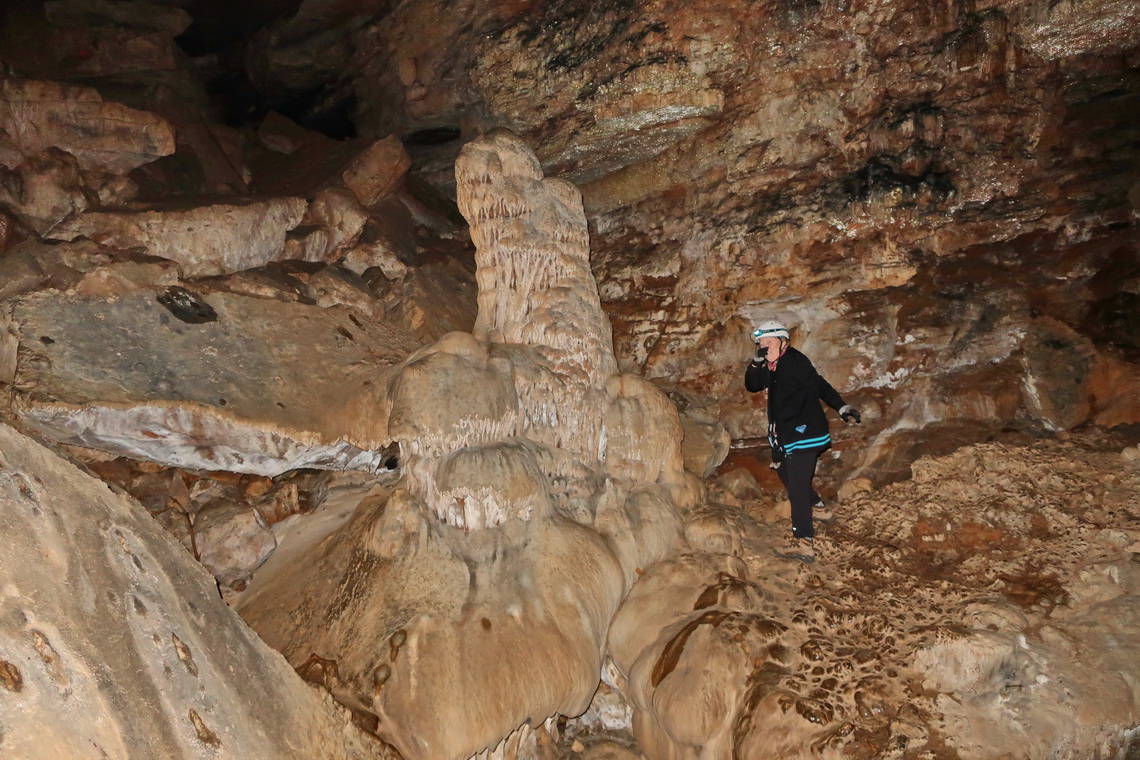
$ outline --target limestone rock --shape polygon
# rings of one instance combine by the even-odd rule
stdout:
[[[196,512],[193,522],[193,539],[201,562],[221,584],[229,585],[249,577],[276,548],[276,540],[257,510],[225,499],[218,499],[204,505]]]
[[[295,260],[287,260],[282,262],[274,262],[268,265],[226,275],[198,278],[195,283],[208,290],[296,303],[308,300],[306,283],[301,275],[316,273],[322,265],[314,263],[302,263]]]
[[[181,8],[146,2],[124,2],[120,0],[47,0],[44,10],[48,21],[54,25],[79,28],[109,26],[120,26],[149,29],[165,33],[171,37],[179,36],[192,22],[190,15]]]
[[[529,137],[538,133],[544,123],[561,125],[543,139],[540,157],[546,165],[569,174],[576,181],[597,177],[654,155],[706,126],[723,108],[724,96],[699,65],[690,65],[694,52],[655,31],[653,13],[631,19],[615,9],[552,9],[539,13],[502,13],[485,4],[475,4],[462,19],[441,14],[430,4],[403,7],[360,34],[354,64],[362,73],[354,88],[360,101],[362,122],[376,130],[414,132],[444,124],[477,126],[483,123],[511,124]],[[601,70],[624,38],[640,57],[653,48],[658,57],[636,68],[622,67],[603,84],[592,72]],[[524,98],[507,85],[512,79],[515,71],[532,82]],[[483,113],[465,107],[463,91],[471,91],[483,105]],[[435,48],[422,43],[428,33],[450,42]],[[455,153],[440,152],[440,174]],[[400,104],[400,108],[381,107],[380,102]],[[683,24],[675,13],[669,21]]]
[[[429,259],[409,268],[398,261],[385,258],[377,266],[381,271],[370,270],[365,273],[375,291],[380,293],[389,319],[413,333],[426,343],[437,340],[447,333],[458,331],[469,332],[473,327],[477,313],[477,285],[474,275],[466,264],[450,256]],[[395,275],[391,281],[386,275],[389,271]],[[344,263],[349,264],[350,253]]]
[[[86,192],[75,157],[58,149],[51,148],[29,157],[9,172],[0,165],[0,205],[6,206],[18,219],[42,235],[46,233],[62,220],[87,208],[93,202],[92,194]]]
[[[46,42],[61,49],[74,50],[78,53],[69,65],[68,78],[82,78],[88,81],[101,79],[120,78],[163,72],[175,73],[179,65],[179,50],[172,35],[166,32],[149,30],[138,24],[86,27],[72,27],[51,29]],[[140,15],[140,20],[145,20],[145,13]]]
[[[685,469],[702,479],[710,477],[727,456],[731,442],[730,436],[724,426],[718,422],[701,422],[689,416],[682,415],[681,420],[683,429],[682,452]]]
[[[339,406],[313,403],[313,399],[342,399],[346,404],[417,344],[408,335],[384,325],[369,325],[340,307],[331,309],[225,294],[206,295],[186,305],[214,312],[214,320],[186,322],[200,317],[164,306],[158,299],[170,290],[126,293],[111,301],[102,297],[33,295],[18,300],[11,309],[23,354],[13,384],[19,396],[18,413],[25,424],[55,439],[193,469],[220,469],[270,475],[301,467],[379,467],[385,432],[371,419],[356,420],[357,446],[349,442]],[[313,371],[318,367],[336,368],[326,373]]]
[[[653,384],[639,377],[630,375],[615,375],[609,382],[607,390],[612,399],[606,410],[605,425],[607,435],[604,457],[607,472],[612,476],[638,482],[669,482],[680,478],[680,474],[684,469],[681,447],[684,431],[677,409],[664,393]]]
[[[1085,1],[1053,5],[1037,2],[1018,3],[1011,14],[1016,32],[1027,48],[1047,58],[1054,59],[1070,55],[1077,51],[1106,52],[1133,48],[1140,43],[1140,34],[1137,30],[1140,14],[1132,4],[1115,0],[1101,0],[1094,2]]]
[[[266,149],[279,154],[288,155],[295,153],[307,144],[321,141],[320,134],[304,128],[276,111],[270,111],[263,118],[257,129],[257,137],[260,144]]]
[[[182,202],[127,209],[90,211],[53,228],[53,236],[67,241],[84,235],[103,244],[118,248],[145,247],[150,254],[178,262],[186,276],[199,276],[233,272],[259,266],[280,258],[286,232],[299,225],[307,206],[302,198],[239,199],[228,198],[201,205],[193,205]]]
[[[462,758],[491,747],[530,717],[533,723],[552,713],[576,714],[587,706],[601,665],[601,633],[622,589],[621,577],[614,559],[598,535],[538,517],[525,523],[514,521],[510,530],[475,531],[463,550],[451,528],[440,532],[426,524],[418,507],[406,497],[362,507],[348,525],[304,554],[312,559],[288,567],[278,566],[273,556],[256,576],[239,609],[257,630],[298,665],[313,650],[334,653],[339,676],[331,688],[341,701],[381,714],[380,732],[407,757]],[[340,597],[334,590],[343,582],[368,591],[336,612],[331,627],[290,604],[280,607],[284,587],[293,588],[288,597],[307,607],[314,600]],[[505,646],[525,647],[539,667],[519,667],[501,655]],[[465,554],[478,576],[476,597],[467,595],[468,573]],[[518,547],[498,561],[487,561],[495,545]],[[511,684],[488,700],[486,683]],[[572,572],[577,581],[569,588],[557,580]],[[363,550],[365,573],[351,559]],[[305,572],[315,559],[324,570],[319,574]],[[458,604],[469,611],[457,626]],[[569,610],[590,610],[584,619]],[[398,609],[423,610],[410,616]],[[479,703],[478,719],[469,711]]]
[[[326,267],[303,277],[307,296],[317,305],[322,307],[343,306],[350,308],[365,316],[370,321],[385,321],[382,303],[377,299],[362,280],[346,270],[332,267]]]
[[[752,709],[751,699],[776,701],[782,662],[771,659],[769,645],[776,644],[790,651],[799,648],[787,626],[762,614],[763,592],[748,580],[738,559],[697,555],[660,564],[634,586],[611,627],[611,653],[622,678],[621,687],[635,709],[634,731],[643,754],[649,757],[686,757],[701,751],[711,757],[731,757],[734,747],[746,746],[767,733],[769,756],[789,747],[781,709],[758,709],[742,720],[735,711]],[[688,698],[696,692],[707,696],[699,701]]]
[[[398,133],[416,159],[413,173],[450,190],[452,161],[465,141],[497,124],[509,124],[539,145],[538,159],[548,174],[579,181],[594,237],[593,263],[623,369],[674,379],[688,389],[723,400],[721,419],[734,438],[754,437],[764,429],[763,415],[739,387],[739,370],[749,353],[746,324],[763,311],[792,313],[804,328],[801,343],[841,390],[875,393],[887,428],[916,420],[895,400],[934,377],[937,390],[950,390],[964,369],[1007,361],[1019,348],[1031,315],[1044,314],[1081,330],[1090,305],[1133,294],[1137,184],[1124,167],[1135,161],[1137,12],[1128,0],[1002,0],[971,8],[906,1],[890,5],[767,4],[745,19],[734,4],[664,2],[634,6],[469,3],[460,19],[425,0],[374,14],[362,25],[316,1],[263,37],[266,80],[282,84],[302,77],[286,50],[351,50],[351,85],[332,75],[325,80],[330,101],[354,98],[358,126],[373,134]],[[983,392],[953,394],[971,416],[988,414]],[[1014,396],[1004,384],[990,409],[1004,416]],[[843,468],[861,467],[859,447],[852,447]],[[1025,425],[1023,409],[1000,424]],[[316,31],[317,18],[342,20]],[[1139,320],[1125,311],[1123,329]]]
[[[209,576],[138,506],[9,427],[0,424],[0,448],[3,452],[0,498],[8,532],[0,551],[0,580],[13,593],[3,601],[0,629],[0,671],[5,688],[3,749],[6,755],[36,760],[65,756],[126,758],[156,754],[170,757],[279,758],[330,756],[377,760],[387,755],[373,742],[359,733],[343,710],[311,690],[222,603]],[[28,566],[40,567],[43,572],[27,573]]]
[[[1047,318],[1035,321],[1033,332],[1027,338],[1022,362],[1025,367],[1024,393],[1030,414],[1051,430],[1067,430],[1079,425],[1088,418],[1091,408],[1091,396],[1088,385],[1093,363],[1093,353],[1086,340],[1069,327]]]
[[[407,266],[400,258],[397,245],[385,236],[371,235],[371,240],[361,241],[346,251],[341,263],[347,268],[363,276],[371,269],[378,270],[386,280],[396,280],[407,272]]]
[[[842,527],[818,526],[814,565],[777,559],[770,548],[782,535],[756,525],[745,530],[741,559],[692,555],[669,558],[647,570],[630,590],[610,628],[611,682],[617,685],[634,710],[633,730],[644,757],[785,757],[813,746],[817,754],[882,756],[884,735],[896,746],[912,749],[943,741],[964,758],[992,757],[997,750],[1029,758],[1087,754],[1099,745],[1118,752],[1129,746],[1139,704],[1129,684],[1136,669],[1125,653],[1138,644],[1133,629],[1140,572],[1130,560],[1130,503],[1140,482],[1130,469],[1121,470],[1112,435],[1091,431],[1064,441],[1041,440],[1031,445],[971,445],[945,457],[919,460],[913,481],[865,493],[839,515]],[[1095,515],[1101,527],[1091,531],[1084,521]]]
[[[82,239],[75,242],[54,244],[31,240],[16,245],[0,258],[0,302],[32,292],[49,289],[98,296],[110,296],[137,290],[153,290],[178,284],[180,272],[176,263],[167,260],[103,247],[89,240]]]
[[[762,492],[756,477],[746,467],[736,467],[716,476],[709,484],[710,493],[715,493],[723,503],[739,506],[749,502],[758,500]]]
[[[471,236],[479,249],[487,251],[487,263],[476,271],[479,288],[479,317],[473,334],[503,342],[544,345],[562,352],[566,368],[581,371],[595,385],[616,372],[610,328],[602,310],[589,263],[589,241],[579,193],[568,182],[544,179],[538,161],[518,138],[504,131],[494,131],[481,141],[469,144],[456,167],[457,181],[462,187],[458,205],[471,224]]]
[[[344,168],[341,177],[345,187],[354,193],[364,207],[371,208],[397,188],[405,172],[410,168],[411,162],[398,138],[390,136],[371,144],[356,158]]]
[[[5,78],[0,83],[0,125],[6,132],[4,140],[0,141],[0,163],[11,166],[11,150],[23,155],[33,155],[54,147],[74,155],[83,170],[94,169],[122,174],[157,158],[174,153],[174,135],[169,125],[157,116],[103,100],[94,89],[50,82]]]
[[[1094,361],[1089,381],[1089,385],[1093,404],[1093,420],[1096,424],[1108,427],[1124,424],[1140,422],[1140,369],[1135,365],[1110,354],[1098,354]]]
[[[368,219],[368,214],[352,191],[348,189],[329,188],[319,192],[311,202],[302,223],[322,226],[329,231],[329,239],[325,249],[318,260],[330,261],[335,260],[340,252],[354,245],[359,239]]]

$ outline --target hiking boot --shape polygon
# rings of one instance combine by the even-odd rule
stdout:
[[[781,558],[798,560],[807,563],[811,563],[815,561],[815,555],[812,538],[799,538],[791,535],[783,544],[773,549],[774,553]]]
[[[813,518],[817,521],[823,523],[830,523],[835,521],[835,515],[827,508],[822,500],[813,506]]]

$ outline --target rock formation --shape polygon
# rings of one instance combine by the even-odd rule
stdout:
[[[1095,535],[1086,535],[1063,506],[1071,489],[1044,473],[1062,463],[1048,460],[1032,475],[1018,452],[962,452],[947,461],[916,464],[913,492],[889,491],[872,499],[853,490],[846,528],[823,534],[824,566],[796,572],[767,552],[773,530],[704,500],[691,475],[680,474],[680,421],[664,394],[634,377],[597,372],[608,361],[590,292],[557,257],[580,255],[572,230],[565,186],[544,179],[518,139],[500,131],[469,144],[457,165],[458,188],[476,240],[481,289],[477,336],[455,333],[409,357],[391,376],[379,406],[387,410],[389,435],[400,443],[405,479],[392,491],[376,491],[339,527],[312,535],[266,563],[237,603],[244,617],[297,667],[313,675],[406,757],[536,757],[558,738],[555,720],[582,712],[602,677],[632,708],[631,729],[646,759],[758,758],[917,750],[948,741],[964,756],[1035,735],[1028,757],[1126,747],[1140,704],[1126,685],[1132,643],[1102,642],[1100,671],[1125,680],[1097,698],[1085,688],[1086,673],[1057,642],[1089,628],[1128,631],[1138,590],[1126,559],[1138,539],[1132,511],[1116,500]],[[1081,559],[1111,566],[1106,608],[1076,603]],[[914,505],[916,520],[891,522],[893,533],[875,532],[876,512],[897,500]],[[1054,715],[1072,708],[1086,716],[1080,730],[1054,731]],[[575,331],[541,330],[543,313],[580,327]],[[1130,472],[1110,499],[1128,499],[1137,486]],[[1024,476],[1039,484],[1031,494],[1010,490]],[[979,541],[990,545],[988,560],[971,566]],[[1015,729],[1002,726],[995,716],[998,709],[1013,713]],[[973,519],[967,504],[979,502],[997,505]],[[599,385],[611,396],[603,415],[596,412]],[[527,289],[553,271],[545,293]],[[944,581],[955,561],[962,563],[953,585]],[[1112,454],[1085,467],[1113,467]]]
[[[200,295],[175,285],[158,290],[135,288],[109,299],[103,294],[32,294],[11,303],[7,314],[9,351],[20,356],[9,381],[17,392],[16,412],[26,425],[61,441],[152,459],[176,466],[275,475],[301,467],[379,469],[382,457],[371,444],[379,440],[368,419],[356,420],[356,435],[368,436],[364,449],[343,440],[342,409],[336,404],[312,405],[311,398],[346,399],[365,391],[377,372],[406,355],[417,343],[403,332],[383,325],[367,325],[349,309],[277,302],[256,297],[222,293]],[[336,373],[313,372],[313,366],[336,366]]]
[[[211,8],[102,0],[18,0],[0,5],[0,416],[57,454],[4,427],[0,479],[19,540],[0,551],[12,611],[0,613],[0,755],[136,755],[143,744],[172,757],[254,756],[648,760],[801,757],[1079,758],[1135,755],[1140,712],[1136,691],[1140,374],[1136,164],[1140,16],[1125,0],[928,5],[918,1],[685,3],[300,2]],[[739,387],[750,322],[773,316],[791,323],[794,340],[864,413],[865,426],[837,429],[819,483],[840,521],[820,529],[814,566],[776,560],[770,547],[786,530],[789,507],[760,447],[764,401]],[[289,675],[214,598],[221,594],[312,687]],[[48,714],[73,711],[93,705],[67,734]],[[101,491],[66,458],[136,501]],[[24,570],[60,567],[68,585]],[[187,569],[180,543],[214,578]],[[204,40],[211,24],[230,42]]]
[[[286,563],[269,560],[238,605],[244,617],[299,668],[309,660],[336,663],[330,689],[344,702],[375,718],[377,733],[408,758],[464,758],[491,750],[512,756],[538,741],[534,732],[557,716],[582,713],[596,689],[610,620],[638,570],[675,551],[681,540],[679,508],[693,505],[700,487],[681,467],[679,416],[663,393],[644,381],[617,373],[608,329],[589,270],[585,219],[576,189],[561,181],[544,179],[532,152],[510,132],[495,132],[468,145],[456,166],[461,209],[469,218],[477,248],[479,311],[474,334],[452,333],[409,357],[378,386],[372,417],[383,409],[389,437],[399,443],[406,480],[398,491],[362,505],[350,521]],[[281,605],[282,589],[294,589],[293,603]]]
[[[265,646],[216,595],[215,580],[134,501],[111,492],[104,484],[8,426],[0,424],[0,509],[4,515],[5,539],[0,549],[0,581],[4,589],[0,612],[0,754],[20,759],[178,757],[250,758],[341,757],[362,760],[389,757],[380,744],[351,725],[348,713],[302,682],[277,653]]]
[[[623,366],[716,399],[733,439],[753,438],[765,430],[761,412],[740,386],[749,323],[776,316],[795,324],[797,339],[853,402],[867,409],[871,446],[849,445],[837,467],[882,483],[904,476],[915,457],[909,431],[939,427],[948,438],[972,429],[976,440],[1007,426],[1056,428],[1060,418],[1040,407],[1020,360],[1042,348],[1033,320],[1046,316],[1083,332],[1100,368],[1122,360],[1135,366],[1136,339],[1105,330],[1105,309],[1136,322],[1136,111],[1140,90],[1136,62],[1140,17],[1130,2],[1017,0],[990,3],[766,2],[743,14],[733,2],[512,4],[471,1],[455,14],[428,0],[350,20],[328,2],[305,3],[253,44],[264,87],[296,87],[287,52],[318,44],[340,56],[342,75],[311,69],[305,87],[321,86],[329,99],[353,102],[356,126],[375,135],[395,131],[416,145],[417,173],[447,187],[452,160],[465,140],[490,126],[508,125],[535,145],[543,170],[579,184],[594,234],[593,266]],[[1110,398],[1071,393],[1065,428],[1101,419],[1119,424],[1127,391],[1119,386]],[[976,380],[1003,401],[984,411],[957,391]],[[962,376],[968,367],[1004,365],[986,377]],[[314,34],[316,19],[334,24]]]

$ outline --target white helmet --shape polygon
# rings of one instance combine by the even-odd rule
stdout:
[[[759,342],[761,338],[768,337],[774,337],[787,339],[791,339],[787,328],[780,321],[770,320],[761,323],[753,330],[752,337],[755,342]]]

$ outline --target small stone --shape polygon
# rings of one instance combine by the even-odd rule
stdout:
[[[276,547],[276,539],[255,509],[220,499],[200,509],[194,521],[194,534],[202,563],[223,584],[230,584],[247,577],[263,562]]]
[[[863,493],[869,493],[872,489],[872,482],[867,478],[862,477],[858,478],[854,478],[842,484],[838,490],[838,497],[841,502],[846,502]]]

